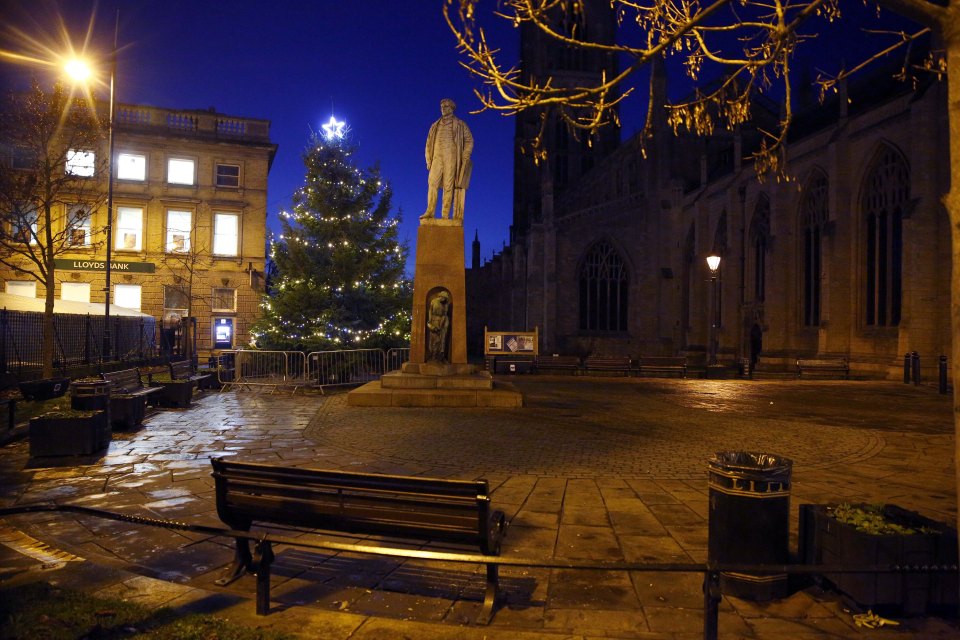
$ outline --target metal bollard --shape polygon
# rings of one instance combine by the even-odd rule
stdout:
[[[939,374],[939,394],[947,394],[947,355],[940,355],[938,364]]]
[[[908,352],[904,355],[903,374],[903,384],[910,384],[911,372],[911,363],[910,352]]]
[[[919,385],[921,381],[920,370],[920,357],[917,351],[911,352],[912,369],[913,381],[914,385]]]

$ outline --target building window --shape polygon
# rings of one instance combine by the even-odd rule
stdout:
[[[11,216],[11,234],[15,241],[32,244],[37,244],[38,224],[39,217],[36,208],[29,206],[23,208],[17,207]]]
[[[240,169],[239,165],[223,164],[216,164],[216,186],[234,188],[239,187],[240,181]]]
[[[11,280],[6,282],[6,293],[23,297],[36,298],[36,281],[15,281]]]
[[[800,206],[800,217],[802,245],[802,295],[803,321],[805,326],[819,326],[821,318],[822,241],[825,226],[828,220],[828,182],[825,175],[819,171],[808,180],[803,193]]]
[[[232,288],[213,288],[212,295],[211,308],[213,312],[236,312],[236,289]]]
[[[115,249],[120,250],[141,251],[142,247],[143,209],[136,207],[118,207],[117,212],[116,232]]]
[[[74,247],[80,247],[89,246],[91,242],[91,213],[89,209],[86,205],[72,205],[68,212],[66,234],[66,245]]]
[[[67,151],[65,168],[66,174],[79,177],[92,177],[95,172],[95,152],[72,149]]]
[[[61,285],[61,300],[88,303],[90,302],[90,283],[68,282],[63,282]]]
[[[184,253],[190,251],[191,220],[191,211],[167,210],[167,217],[166,242],[166,252],[171,253]]]
[[[190,306],[189,296],[183,289],[177,286],[169,285],[163,285],[164,299],[164,316],[171,314],[175,314],[181,317],[187,317]]]
[[[891,147],[884,145],[875,156],[870,170],[867,174],[862,206],[865,217],[865,321],[868,326],[895,326],[899,324],[901,315],[902,281],[902,227],[903,211],[909,200],[909,171],[901,155]]]
[[[167,181],[169,184],[188,185],[195,185],[195,163],[193,159],[173,158],[169,158],[168,163]]]
[[[113,303],[120,307],[130,308],[139,311],[141,308],[141,285],[135,284],[115,284],[114,291]]]
[[[586,331],[621,332],[627,330],[627,308],[629,281],[624,262],[612,245],[606,242],[600,242],[591,247],[581,265],[579,273],[579,307],[580,329]]]
[[[237,256],[239,243],[239,215],[234,213],[225,213],[219,212],[214,214],[214,229],[213,252],[216,255],[227,256]]]
[[[121,180],[127,180],[143,182],[146,178],[146,157],[143,155],[127,153],[119,153],[117,159],[117,178]]]
[[[755,208],[749,231],[749,242],[753,263],[753,293],[755,302],[764,302],[765,298],[766,270],[766,259],[769,246],[770,234],[770,207],[768,197],[762,195]]]

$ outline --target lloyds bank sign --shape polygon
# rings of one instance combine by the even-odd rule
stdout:
[[[105,261],[82,259],[54,259],[54,267],[58,269],[74,271],[105,271]],[[155,264],[150,262],[132,262],[110,261],[110,268],[111,272],[125,273],[155,273]]]

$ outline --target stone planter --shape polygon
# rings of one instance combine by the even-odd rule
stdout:
[[[884,515],[888,520],[916,529],[926,529],[912,534],[891,534],[879,535],[858,531],[855,526],[840,522],[831,515],[827,505],[800,505],[799,553],[801,561],[807,564],[939,565],[957,564],[957,533],[948,526],[893,505],[884,506]],[[956,614],[958,605],[958,581],[956,573],[828,573],[823,576],[840,591],[862,607],[883,614],[893,615]]]
[[[29,425],[29,444],[31,457],[49,456],[88,455],[103,449],[110,444],[111,433],[106,411],[75,411],[76,415],[65,416],[58,412],[43,415],[32,418]]]
[[[62,396],[66,393],[70,382],[70,378],[60,377],[28,381],[18,383],[21,394],[24,399],[34,401],[46,400]]]
[[[192,398],[194,382],[187,380],[162,381],[152,380],[148,383],[150,387],[160,387],[163,391],[160,393],[156,393],[151,396],[151,402],[161,407],[167,407],[184,408],[189,407]]]

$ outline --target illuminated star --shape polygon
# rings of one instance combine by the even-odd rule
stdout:
[[[342,138],[344,134],[344,128],[346,123],[342,121],[337,121],[334,116],[332,116],[327,124],[322,125],[322,129],[324,130],[325,138],[328,140],[334,140]]]

